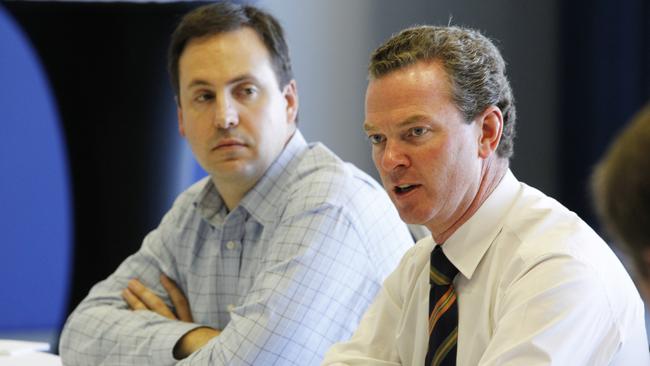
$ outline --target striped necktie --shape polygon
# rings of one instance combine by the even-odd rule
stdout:
[[[425,366],[445,366],[456,365],[456,349],[458,330],[458,311],[455,291],[452,282],[458,271],[450,261],[445,256],[440,245],[436,245],[431,254],[430,279],[429,320],[429,337],[428,351],[426,357]]]

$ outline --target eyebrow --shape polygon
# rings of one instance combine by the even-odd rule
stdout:
[[[401,122],[397,123],[396,127],[401,128],[410,126],[414,124],[416,124],[429,119],[428,117],[424,115],[417,114],[415,115],[410,116]],[[364,131],[367,132],[373,131],[377,129],[375,126],[370,123],[366,122],[365,122],[363,126]]]
[[[227,82],[227,84],[235,84],[244,81],[251,81],[255,83],[259,83],[257,78],[255,76],[248,74],[244,74],[235,77]],[[198,78],[193,80],[189,83],[188,88],[189,89],[196,87],[208,86],[212,86],[213,84],[203,79]]]
[[[363,130],[366,132],[368,132],[376,129],[372,124],[365,122],[364,122],[363,126]]]
[[[196,87],[205,86],[209,86],[212,84],[202,79],[195,79],[190,82],[187,88],[190,89]]]

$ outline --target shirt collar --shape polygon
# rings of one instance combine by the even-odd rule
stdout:
[[[276,221],[278,217],[279,206],[287,203],[282,199],[290,182],[291,177],[295,170],[294,168],[301,160],[296,158],[303,154],[308,147],[307,143],[300,131],[296,130],[281,153],[271,165],[257,183],[243,198],[239,205],[246,209],[257,221],[263,224],[267,224]]]
[[[193,203],[203,218],[212,224],[218,224],[222,223],[227,213],[227,210],[224,203],[213,182],[210,177],[206,177],[204,186],[196,197]]]
[[[233,212],[239,208],[243,208],[260,223],[267,224],[277,219],[278,205],[291,174],[293,166],[299,162],[296,157],[302,154],[309,146],[300,131],[296,129],[286,146],[253,188],[245,195]],[[206,183],[195,199],[194,204],[205,219],[212,224],[218,224],[223,222],[227,214],[227,209],[212,180],[208,178]]]
[[[504,218],[517,196],[521,185],[509,169],[495,189],[471,218],[460,227],[443,245],[443,250],[446,256],[466,278],[470,279],[481,260],[502,228]]]

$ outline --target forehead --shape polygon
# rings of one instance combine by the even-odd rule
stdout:
[[[449,109],[456,109],[452,97],[449,79],[441,63],[436,61],[421,61],[414,64],[391,72],[378,78],[373,79],[369,82],[366,94],[366,126],[372,126],[390,121],[400,123],[415,116],[428,115],[435,115]]]
[[[187,44],[179,60],[179,78],[183,86],[183,80],[207,76],[214,77],[220,76],[226,78],[238,75],[272,71],[269,52],[258,34],[252,29],[247,26],[236,30],[191,39]]]

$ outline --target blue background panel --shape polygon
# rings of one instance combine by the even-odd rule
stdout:
[[[65,147],[55,104],[48,83],[37,56],[25,35],[5,10],[0,7],[0,279],[0,330],[19,329],[45,329],[58,327],[63,320],[66,311],[71,247],[71,200]]]

